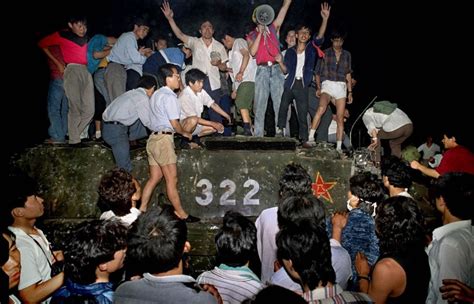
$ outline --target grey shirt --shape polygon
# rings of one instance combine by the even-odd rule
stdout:
[[[118,122],[126,126],[130,126],[139,119],[146,127],[150,128],[150,99],[144,88],[140,88],[128,91],[116,98],[105,110],[102,116],[103,120],[107,122]]]
[[[193,288],[195,281],[192,277],[185,275],[175,275],[159,277],[152,275],[149,273],[145,273],[143,278],[139,280],[125,282],[116,289],[114,303],[122,304],[156,303],[176,304],[189,303],[217,303],[217,301],[209,292],[201,291],[197,288]]]

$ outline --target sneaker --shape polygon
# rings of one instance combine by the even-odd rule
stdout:
[[[184,219],[186,223],[192,223],[199,222],[200,220],[200,218],[193,216],[189,214],[187,218]]]
[[[253,136],[252,131],[250,129],[246,129],[246,131],[245,129],[243,135],[246,136]]]

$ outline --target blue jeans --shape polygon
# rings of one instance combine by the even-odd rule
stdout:
[[[139,119],[135,123],[130,126],[126,126],[121,124],[115,124],[104,122],[102,129],[102,135],[105,142],[111,146],[113,155],[116,163],[117,167],[122,168],[130,172],[132,171],[132,165],[130,157],[130,145],[129,140],[135,140],[146,137],[147,133],[145,128]]]
[[[67,98],[65,94],[63,83],[63,79],[52,79],[49,84],[49,87],[47,101],[47,108],[50,125],[48,129],[48,133],[50,137],[53,141],[64,142],[68,130],[67,126],[68,108],[68,102]]]
[[[283,73],[282,73],[278,64],[275,64],[271,66],[258,66],[257,69],[255,83],[255,93],[254,108],[255,118],[254,122],[255,132],[255,136],[260,137],[264,137],[264,128],[265,114],[267,107],[269,95],[271,95],[275,116],[275,127],[278,123],[278,115],[283,91],[284,77]]]

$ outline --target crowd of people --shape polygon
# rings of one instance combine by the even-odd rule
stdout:
[[[283,0],[282,7],[269,24],[261,24],[255,10],[253,30],[242,34],[230,27],[222,30],[217,41],[213,24],[205,19],[199,26],[200,38],[184,34],[174,19],[174,13],[168,1],[163,2],[161,9],[174,34],[183,44],[178,47],[167,47],[166,39],[156,39],[153,49],[138,46],[138,41],[146,37],[151,29],[148,20],[135,18],[132,30],[124,33],[117,39],[98,34],[88,40],[86,18],[70,17],[67,28],[45,37],[38,43],[49,59],[51,71],[48,105],[50,144],[66,143],[73,148],[82,147],[86,137],[102,138],[111,148],[117,167],[104,174],[98,187],[100,218],[79,223],[71,232],[71,240],[62,248],[54,248],[36,222],[44,213],[43,199],[34,180],[23,174],[10,175],[2,215],[0,246],[1,284],[0,303],[265,303],[284,300],[290,303],[445,303],[449,301],[474,301],[474,157],[458,130],[445,129],[442,141],[445,151],[438,165],[430,167],[438,149],[430,136],[419,150],[423,152],[423,161],[401,162],[402,145],[413,132],[413,122],[396,104],[386,101],[377,102],[363,114],[363,121],[372,140],[368,148],[374,152],[374,162],[383,169],[381,177],[366,171],[350,177],[346,208],[329,214],[324,203],[313,194],[311,177],[301,164],[287,164],[281,177],[274,207],[262,211],[254,223],[236,210],[227,212],[215,236],[216,256],[215,267],[194,277],[189,274],[191,245],[188,239],[187,224],[201,220],[185,211],[180,198],[174,135],[179,134],[182,148],[200,148],[202,137],[217,133],[226,134],[235,114],[241,116],[243,136],[265,136],[265,114],[270,96],[274,107],[276,135],[288,134],[289,106],[294,103],[298,118],[297,136],[303,148],[311,148],[316,140],[333,140],[339,153],[347,136],[344,132],[344,118],[348,116],[346,105],[352,103],[354,84],[350,52],[342,48],[346,33],[335,31],[331,34],[331,48],[321,51],[331,8],[326,2],[321,5],[321,27],[313,36],[309,25],[302,24],[289,31],[287,37],[288,49],[282,54],[279,40],[280,30],[292,0]],[[444,224],[430,232],[418,204],[409,193],[412,177],[416,170],[433,179],[433,203]],[[149,177],[143,188],[131,173],[130,148],[134,141],[147,137]],[[164,177],[169,206],[148,208],[155,188]],[[383,154],[381,140],[388,140],[391,158]],[[232,81],[231,90],[224,92],[228,76]],[[236,114],[229,111],[235,99]],[[90,135],[89,128],[93,120],[94,132]],[[336,110],[333,118],[329,104]],[[334,121],[331,134],[328,126]]]
[[[54,248],[36,222],[44,214],[44,206],[36,182],[25,174],[13,174],[8,181],[9,191],[2,208],[1,245],[2,284],[1,303],[221,303],[258,303],[280,295],[294,302],[323,303],[330,301],[340,303],[444,303],[448,301],[473,301],[474,248],[473,227],[474,174],[462,172],[447,172],[433,182],[433,201],[442,221],[442,226],[430,231],[419,205],[409,193],[412,172],[407,163],[393,156],[384,166],[382,178],[366,171],[350,177],[347,208],[329,214],[325,204],[312,193],[310,175],[300,164],[289,163],[283,170],[275,198],[275,206],[262,211],[255,223],[235,210],[226,212],[215,235],[216,258],[215,267],[192,277],[189,272],[191,247],[186,222],[172,205],[142,209],[138,203],[142,194],[140,186],[130,173],[121,168],[113,169],[103,176],[98,187],[99,197],[98,206],[102,212],[100,219],[82,221],[69,232],[70,240],[60,249]]]

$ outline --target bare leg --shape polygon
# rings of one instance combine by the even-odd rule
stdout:
[[[162,171],[166,182],[166,186],[167,194],[169,200],[173,206],[177,215],[183,219],[187,218],[188,214],[184,210],[182,207],[177,187],[178,178],[177,173],[177,168],[176,164],[170,164],[168,165],[161,166]]]
[[[162,170],[161,170],[160,166],[156,165],[150,165],[149,172],[150,172],[150,176],[143,190],[142,198],[141,202],[140,211],[145,212],[147,209],[147,207],[154,190],[159,182],[160,182],[163,176]]]
[[[336,139],[338,141],[342,141],[344,137],[344,115],[346,102],[346,98],[340,98],[342,99],[338,99],[335,101],[336,109],[336,120],[337,124]]]
[[[325,112],[327,108],[328,104],[330,100],[330,96],[328,94],[324,93],[321,96],[319,106],[315,115],[312,121],[311,125],[311,129],[316,130],[318,127],[322,116]]]

